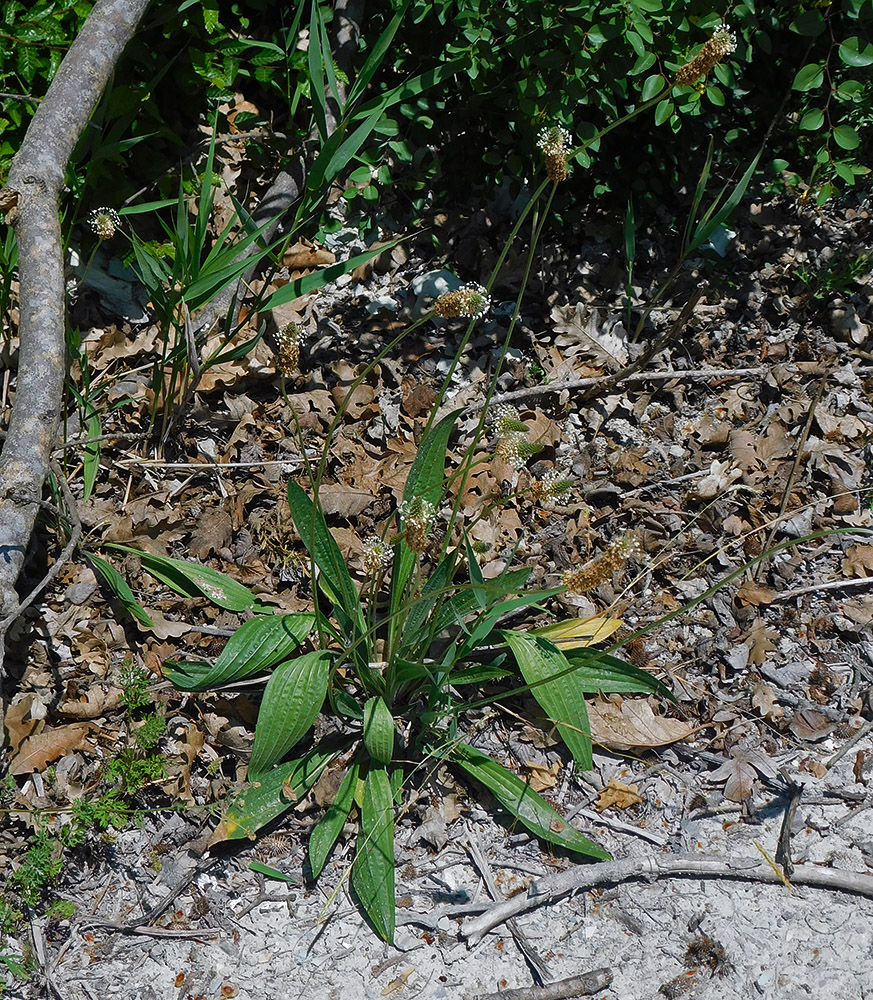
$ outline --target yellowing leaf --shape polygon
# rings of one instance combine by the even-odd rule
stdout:
[[[591,618],[571,618],[532,630],[530,634],[538,635],[548,639],[561,649],[581,648],[608,639],[624,622],[620,619],[599,616]]]

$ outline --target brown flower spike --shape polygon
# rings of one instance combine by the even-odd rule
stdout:
[[[690,86],[699,78],[706,75],[736,49],[736,40],[734,34],[723,27],[718,29],[704,45],[700,52],[691,61],[680,67],[676,75],[676,82],[681,85]]]
[[[586,594],[611,577],[620,570],[639,547],[638,538],[631,532],[626,532],[615,541],[601,554],[580,569],[567,571],[561,579],[570,594]]]
[[[283,376],[292,376],[297,370],[300,357],[300,330],[296,323],[290,322],[277,335],[279,350],[277,369]]]
[[[481,285],[477,283],[468,283],[460,288],[439,297],[434,304],[434,313],[441,318],[454,318],[459,317],[478,318],[484,315],[490,307],[491,300],[488,291]]]
[[[537,144],[545,156],[547,174],[550,180],[556,184],[566,179],[568,175],[566,156],[571,144],[571,136],[567,130],[559,126],[545,127],[540,133]]]

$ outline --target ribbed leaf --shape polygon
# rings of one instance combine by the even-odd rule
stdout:
[[[571,665],[565,656],[554,644],[543,638],[522,633],[508,631],[501,633],[512,650],[526,683],[532,685],[531,693],[557,727],[557,732],[581,768],[590,769],[593,764],[589,722],[583,694],[570,671]]]
[[[609,654],[597,651],[590,651],[586,653],[568,654],[567,658],[574,671],[569,676],[583,693],[589,694],[604,693],[655,693],[671,701],[676,700],[669,688],[650,674],[631,664]]]
[[[392,713],[381,696],[376,696],[369,699],[364,706],[363,737],[365,747],[371,758],[386,766],[393,760],[395,733]]]
[[[275,669],[266,686],[256,726],[254,744],[249,767],[249,778],[260,777],[276,763],[308,732],[320,711],[326,695],[332,655],[331,651],[317,650],[281,664]]]
[[[329,854],[347,820],[352,807],[360,769],[359,764],[352,764],[333,802],[313,829],[309,841],[308,848],[311,871],[315,879],[322,870]]]
[[[140,558],[143,568],[177,593],[187,597],[206,597],[219,607],[236,612],[245,611],[257,602],[257,597],[240,583],[210,568],[200,564],[157,555],[116,543],[106,543],[106,547],[134,554]]]
[[[330,599],[351,618],[357,617],[359,605],[358,594],[337,544],[327,526],[322,513],[312,502],[305,492],[297,483],[289,481],[287,491],[291,517],[305,547],[321,574],[319,583]]]
[[[196,668],[188,669],[184,662],[176,666],[172,661],[164,664],[164,674],[181,690],[204,690],[241,680],[265,670],[292,655],[311,631],[315,622],[315,615],[308,613],[271,616],[257,616],[245,622],[230,638],[212,668],[204,673]]]
[[[378,934],[389,943],[393,943],[395,926],[394,865],[394,801],[389,776],[384,768],[374,768],[366,775],[361,808],[361,829],[358,839],[356,856],[352,870],[352,884],[360,904]]]
[[[303,757],[284,763],[258,779],[247,784],[227,807],[220,823],[210,839],[210,846],[229,840],[247,839],[254,840],[256,832],[295,804],[298,798],[313,786],[327,765],[338,755],[338,751],[325,752],[313,751]]]
[[[524,781],[483,753],[468,745],[458,744],[452,752],[452,759],[493,794],[497,801],[534,834],[549,842],[581,854],[600,859],[608,860],[611,856],[585,837],[563,819],[559,813]]]
[[[154,624],[145,610],[136,600],[131,589],[125,580],[109,562],[93,553],[84,550],[83,554],[92,567],[104,580],[129,614],[148,628],[152,628]]]

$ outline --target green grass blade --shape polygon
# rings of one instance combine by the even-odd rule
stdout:
[[[470,65],[470,59],[464,58],[447,63],[444,63],[410,79],[355,109],[351,117],[355,120],[371,115],[376,111],[383,112],[394,105],[412,100],[427,90],[440,85],[460,73],[466,72]]]
[[[396,240],[385,246],[378,247],[344,261],[321,269],[311,274],[290,282],[273,293],[260,308],[264,312],[291,301],[329,284],[382,253],[388,248],[397,245],[401,240]]]
[[[571,665],[563,653],[552,643],[542,638],[523,633],[508,631],[501,633],[513,652],[525,682],[531,686],[530,691],[551,720],[557,725],[557,732],[581,768],[588,771],[593,765],[590,726],[584,697],[571,671],[555,677],[571,669]]]
[[[299,886],[304,885],[303,880],[296,876],[286,874],[276,869],[257,861],[251,861],[248,865],[249,870],[263,875],[268,878]]]
[[[320,874],[335,843],[347,820],[353,804],[359,777],[360,765],[356,763],[351,766],[334,800],[313,829],[309,839],[308,850],[311,869],[314,879]]]
[[[732,214],[738,206],[747,189],[762,154],[763,150],[760,150],[754,158],[742,177],[720,209],[713,214],[707,213],[707,217],[698,225],[693,234],[685,253],[691,253],[709,240],[717,228],[723,224]]]
[[[310,96],[313,115],[322,143],[326,142],[327,136],[324,70],[325,58],[330,58],[330,52],[323,53],[321,43],[322,33],[320,29],[321,15],[319,0],[312,0],[309,30],[307,59]]]
[[[165,674],[180,689],[201,691],[244,679],[266,670],[294,654],[314,627],[316,616],[310,613],[296,613],[283,615],[257,616],[245,622],[229,639],[221,653],[209,671],[192,677],[184,664],[180,664],[181,670],[168,669],[164,663]]]
[[[282,663],[274,670],[266,686],[258,717],[252,754],[249,766],[249,777],[258,777],[265,773],[285,755],[311,728],[320,711],[326,696],[332,658],[334,654],[329,651],[319,650],[304,654],[296,659]]]
[[[610,855],[576,830],[544,799],[530,788],[528,784],[482,752],[466,744],[458,744],[452,751],[451,759],[490,791],[501,805],[533,833],[546,841],[587,856],[608,861]]]
[[[407,0],[402,9],[398,11],[372,47],[365,62],[348,93],[347,102],[347,107],[353,106],[364,93],[372,78],[382,63],[391,48],[395,35],[403,20],[411,0]]]
[[[361,829],[358,839],[356,856],[352,870],[352,886],[366,915],[379,935],[389,943],[393,943],[395,926],[394,801],[390,780],[385,769],[376,768],[369,771],[365,779],[361,813]]]
[[[97,440],[86,443],[83,449],[83,502],[87,502],[90,498],[94,487],[99,469],[101,450],[101,442]],[[99,414],[90,406],[87,424],[87,437],[92,438],[99,438],[103,432]]]
[[[257,597],[240,583],[208,567],[195,563],[157,555],[117,543],[106,543],[106,547],[137,555],[145,570],[182,596],[191,597],[204,596],[220,607],[231,611],[240,612],[248,609],[257,603]]]
[[[210,846],[229,840],[247,839],[254,840],[257,831],[293,806],[299,797],[311,788],[324,770],[338,755],[339,751],[326,752],[314,750],[303,757],[282,764],[257,780],[248,784],[232,799],[210,841]]]
[[[435,506],[439,504],[443,489],[448,441],[461,410],[455,410],[445,417],[431,429],[422,442],[415,457],[404,487],[403,502],[419,498],[426,500]],[[398,627],[402,626],[401,616],[397,615],[402,602],[405,589],[415,564],[415,556],[404,542],[400,543],[399,558],[395,558],[392,576],[390,606],[392,621]]]
[[[106,560],[101,557],[87,551],[83,551],[84,556],[91,566],[104,580],[129,614],[146,627],[151,628],[155,625],[145,610],[136,600],[127,582],[115,568]]]

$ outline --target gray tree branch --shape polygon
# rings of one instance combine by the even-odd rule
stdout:
[[[125,47],[149,5],[150,0],[97,0],[38,108],[20,149],[11,165],[6,186],[0,193],[0,209],[13,212],[18,245],[20,300],[20,348],[13,407],[0,461],[0,619],[6,620],[20,607],[16,587],[36,518],[59,423],[65,364],[65,281],[59,206],[67,163]],[[2,672],[5,631],[0,632],[0,677]]]

